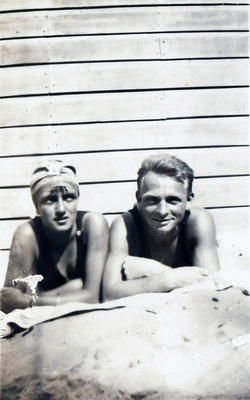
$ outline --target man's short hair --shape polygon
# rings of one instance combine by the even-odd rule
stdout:
[[[149,172],[153,172],[160,175],[164,175],[172,178],[179,182],[183,183],[187,182],[187,195],[192,194],[192,185],[194,177],[193,171],[185,162],[181,160],[176,157],[166,153],[152,155],[144,159],[138,172],[137,182],[138,190],[140,190],[140,183],[143,177]]]

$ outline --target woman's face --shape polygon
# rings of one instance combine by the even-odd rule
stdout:
[[[45,229],[51,232],[59,232],[70,231],[75,225],[76,217],[77,213],[78,197],[78,190],[74,186],[67,183],[62,182],[60,186],[54,186],[48,187],[44,189],[39,197],[37,204],[37,210],[42,220],[43,225]]]

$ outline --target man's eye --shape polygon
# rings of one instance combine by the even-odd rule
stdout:
[[[168,203],[174,205],[178,205],[176,204],[180,203],[180,200],[175,198],[170,198],[169,200],[168,198]]]
[[[157,203],[157,199],[153,198],[147,198],[146,200],[145,198],[145,203],[148,205],[153,205]]]

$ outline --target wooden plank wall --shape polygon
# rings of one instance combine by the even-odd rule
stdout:
[[[196,176],[195,189],[197,201],[212,211],[217,225],[219,246],[223,265],[228,262],[228,256],[249,257],[249,201],[248,74],[248,23],[247,2],[206,0],[195,2],[167,0],[32,0],[2,0],[0,18],[1,33],[0,48],[1,59],[0,78],[0,133],[1,143],[0,174],[1,280],[4,275],[11,238],[16,227],[34,213],[28,188],[31,171],[38,162],[46,158],[57,158],[66,160],[77,167],[81,191],[80,208],[103,211],[110,222],[116,214],[128,209],[134,202],[136,172],[142,159],[148,154],[166,151],[182,158],[194,168]]]

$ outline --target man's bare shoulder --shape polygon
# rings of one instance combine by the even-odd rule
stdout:
[[[131,213],[130,212],[126,212],[120,215],[121,218],[124,222],[125,226],[131,229],[132,228],[134,229],[135,228],[135,224],[134,219]]]
[[[128,247],[128,254],[131,255],[138,255],[139,249],[140,248],[139,241],[138,232],[138,228],[131,213],[129,212],[125,212],[119,216],[113,221],[111,229],[113,234],[113,236],[118,236],[125,241]]]
[[[213,220],[212,216],[209,211],[202,207],[200,206],[194,205],[190,207],[189,213],[189,217],[188,219],[190,222],[191,223],[204,221]]]
[[[112,224],[116,230],[120,230],[127,233],[126,234],[126,235],[131,236],[135,235],[137,230],[135,222],[133,217],[131,213],[129,212],[125,212],[117,217],[113,222]]]
[[[190,207],[186,225],[186,231],[189,237],[190,236],[194,236],[209,232],[209,231],[214,232],[215,227],[214,223],[213,218],[209,211],[200,206],[195,205]]]
[[[117,216],[112,222],[111,225],[111,232],[118,234],[127,234],[128,229],[130,229],[133,225],[132,217],[129,212],[127,212]]]

